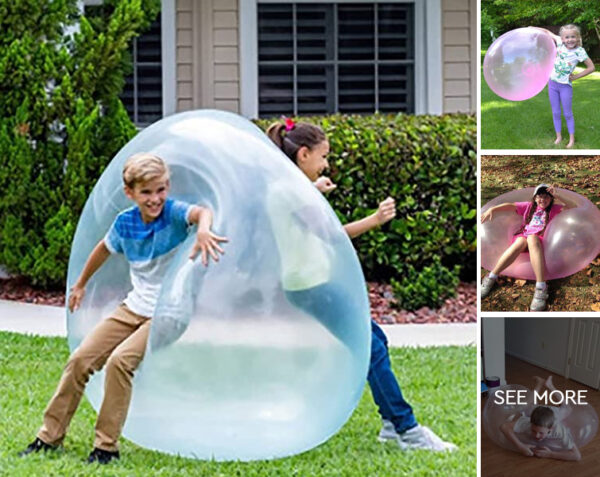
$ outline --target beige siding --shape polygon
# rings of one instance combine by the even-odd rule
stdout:
[[[238,0],[177,0],[176,12],[177,38],[177,111],[199,108],[216,108],[239,112],[240,85],[239,80],[239,33]]]
[[[176,109],[180,111],[196,108],[217,108],[240,112],[239,19],[238,0],[176,0]],[[476,95],[476,0],[442,0],[443,82],[443,112],[475,111]]]
[[[239,80],[239,31],[238,0],[214,0],[213,26],[212,30],[214,49],[214,61],[211,67],[214,72],[214,99],[216,108],[239,112],[240,85]]]
[[[176,110],[179,111],[193,109],[193,59],[194,55],[193,44],[193,0],[178,0],[176,3],[176,76]]]
[[[443,108],[444,112],[474,112],[476,105],[476,90],[475,86],[476,80],[475,66],[476,40],[476,8],[477,2],[473,0],[442,0],[443,70],[443,97],[444,103]]]

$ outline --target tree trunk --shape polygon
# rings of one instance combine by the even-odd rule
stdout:
[[[594,28],[600,44],[600,18],[594,18],[593,20]]]

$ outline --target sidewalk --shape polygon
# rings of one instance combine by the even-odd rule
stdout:
[[[12,301],[0,300],[0,331],[5,331],[46,336],[66,336],[66,318],[64,308],[51,306],[30,304]],[[417,324],[385,325],[381,326],[388,338],[390,346],[396,347],[417,346],[475,345],[477,329],[476,323],[462,324]]]

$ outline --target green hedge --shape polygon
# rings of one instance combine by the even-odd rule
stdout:
[[[339,186],[327,196],[342,222],[360,219],[376,210],[379,202],[389,196],[395,197],[398,217],[381,229],[372,231],[354,241],[367,279],[391,281],[401,307],[408,309],[439,305],[444,298],[455,293],[459,278],[470,281],[475,279],[476,243],[476,121],[474,116],[461,114],[436,116],[378,115],[368,116],[332,116],[301,119],[320,125],[326,132],[330,143],[330,177]],[[256,123],[264,130],[271,122],[262,119]]]

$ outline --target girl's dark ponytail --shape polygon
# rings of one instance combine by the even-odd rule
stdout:
[[[277,122],[273,123],[267,128],[266,133],[271,140],[281,149],[283,146],[283,140],[282,133],[285,128],[284,124]]]
[[[267,128],[266,133],[271,140],[294,162],[297,163],[297,152],[303,146],[311,149],[326,140],[325,132],[319,127],[309,123],[301,122],[294,124],[288,129],[285,123],[277,122],[272,124]]]

